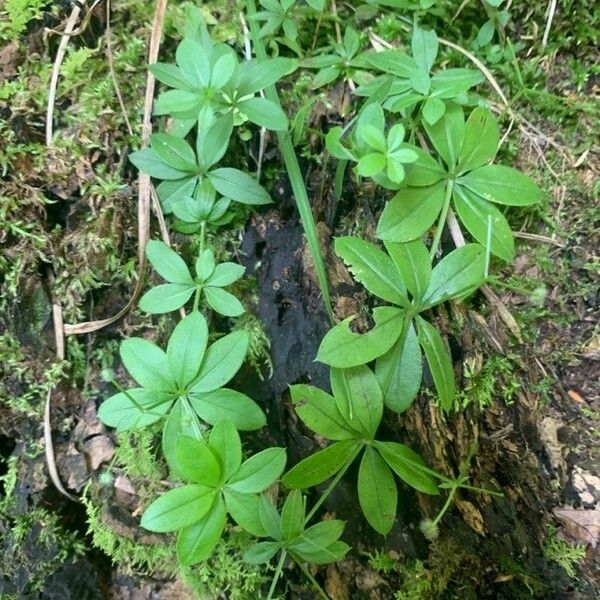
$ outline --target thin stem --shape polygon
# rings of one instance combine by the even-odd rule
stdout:
[[[305,523],[306,525],[315,514],[339,482],[350,466],[364,445],[362,445],[354,451],[349,459],[343,467],[337,474],[326,489],[325,491],[319,498],[305,519]]]
[[[302,572],[313,585],[316,591],[318,592],[319,596],[325,600],[330,600],[328,596],[310,572],[304,565],[304,564],[298,561],[297,563]]]
[[[446,184],[446,194],[434,238],[430,251],[430,259],[434,258],[438,248],[447,217],[451,199],[454,184],[454,180],[448,180]]]
[[[290,135],[288,130],[280,132],[276,132],[279,148],[284,161],[300,217],[307,240],[325,307],[329,318],[332,324],[334,323],[334,316],[332,307],[327,274],[322,256],[315,222],[304,181]],[[249,24],[256,56],[260,62],[267,59],[267,53],[263,41],[260,36],[260,29],[258,21],[252,17],[256,14],[256,5],[254,0],[247,0],[246,4],[249,17]],[[275,86],[271,85],[264,90],[265,97],[280,107],[279,98]]]
[[[268,594],[266,600],[272,600],[272,599],[278,579],[280,578],[287,555],[287,550],[282,550],[275,572]]]
[[[202,253],[205,248],[206,242],[206,228],[207,224],[205,220],[201,222],[200,231],[200,248],[199,252]]]
[[[455,485],[451,490],[446,501],[444,505],[432,523],[436,526],[447,511],[451,504],[458,488],[458,485]]]
[[[193,307],[193,312],[195,312],[199,310],[199,304],[201,292],[201,288],[196,288]]]

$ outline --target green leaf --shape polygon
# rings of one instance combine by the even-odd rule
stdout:
[[[244,555],[244,560],[249,563],[257,565],[266,563],[277,554],[280,547],[277,542],[258,542],[249,548]]]
[[[242,277],[246,269],[241,265],[231,262],[227,262],[218,264],[210,277],[205,281],[206,285],[217,287],[224,287],[233,283]]]
[[[383,399],[378,380],[368,366],[363,365],[345,370],[331,369],[330,375],[332,388],[338,408],[344,419],[351,428],[362,433],[362,437],[370,440],[374,437],[381,420],[383,409]]]
[[[342,534],[345,526],[344,522],[340,520],[326,520],[309,527],[302,535],[302,536],[290,544],[290,551],[298,555],[305,560],[317,564],[325,564],[339,560],[339,553],[338,544],[346,545],[337,541]]]
[[[340,160],[356,160],[355,156],[347,149],[346,149],[341,142],[341,137],[343,133],[343,129],[340,127],[334,127],[328,131],[325,139],[326,143],[326,149],[331,155]]]
[[[205,441],[195,439],[191,437],[181,435],[176,441],[175,446],[175,465],[177,473],[181,475],[185,481],[201,484],[207,487],[214,488],[218,486],[222,478],[222,472],[219,460],[213,451]]]
[[[181,257],[173,250],[162,241],[152,240],[146,244],[146,254],[153,267],[161,277],[167,281],[172,283],[193,285],[194,283],[187,266]]]
[[[363,284],[369,292],[391,303],[403,306],[407,306],[409,302],[406,294],[406,290],[400,281],[399,274],[392,260],[378,247],[360,238],[352,236],[335,238],[335,252],[349,267],[355,280]]]
[[[244,494],[230,490],[224,489],[223,493],[227,508],[229,513],[233,519],[241,528],[255,536],[262,537],[266,535],[266,531],[260,519],[259,511],[261,500],[259,496],[252,494]]]
[[[284,540],[290,540],[302,533],[304,527],[305,513],[305,506],[303,496],[300,490],[292,490],[288,495],[281,510],[281,519],[282,535]]]
[[[389,351],[377,359],[375,367],[375,372],[381,387],[385,404],[389,409],[399,414],[407,410],[414,400],[421,386],[422,374],[422,357],[416,333],[411,321],[404,338],[400,338]]]
[[[214,253],[212,248],[205,248],[199,255],[195,264],[195,269],[198,279],[203,282],[211,276],[216,267]]]
[[[497,121],[489,109],[482,107],[477,107],[471,112],[465,126],[464,141],[459,155],[458,168],[459,172],[466,172],[480,167],[491,161],[495,157],[499,144],[499,130]]]
[[[176,60],[186,80],[192,85],[197,88],[201,88],[208,87],[210,83],[210,61],[205,49],[201,44],[189,38],[184,38],[177,47],[176,54]]]
[[[154,287],[147,291],[142,297],[139,302],[140,309],[151,314],[161,314],[173,311],[185,305],[195,291],[195,286],[188,284],[179,284],[169,283]]]
[[[203,289],[208,305],[214,310],[220,314],[230,317],[235,317],[239,316],[245,312],[244,306],[242,304],[235,296],[219,287],[213,287],[207,286]]]
[[[262,526],[269,536],[276,540],[282,540],[281,523],[281,519],[277,510],[270,500],[265,496],[261,496],[259,506],[259,516]]]
[[[204,393],[213,391],[223,386],[237,373],[245,358],[249,342],[248,332],[240,330],[231,333],[223,337],[210,346],[206,352],[197,380],[189,390],[194,393]]]
[[[446,106],[444,102],[438,98],[430,97],[424,103],[422,109],[423,116],[426,126],[436,124],[442,117],[445,114]]]
[[[178,535],[176,548],[179,561],[183,566],[189,566],[201,561],[205,560],[210,556],[220,540],[226,525],[227,515],[224,502],[220,495],[214,499],[214,504],[208,513],[198,522],[181,530]]]
[[[336,65],[320,69],[316,74],[313,79],[311,83],[311,88],[315,90],[331,83],[340,77],[341,73],[340,67]]]
[[[450,299],[466,295],[476,289],[483,283],[485,275],[485,250],[480,244],[468,244],[456,249],[446,256],[434,267],[428,288],[423,297],[422,306],[430,307]]]
[[[201,93],[196,91],[181,90],[177,89],[167,91],[160,94],[154,105],[153,116],[171,115],[180,119],[186,120],[198,115],[200,111],[210,109],[210,105],[206,103]]]
[[[441,182],[432,186],[417,188],[402,188],[385,207],[381,215],[377,228],[377,237],[383,240],[400,243],[414,240],[422,236],[435,222],[444,203],[445,184]]]
[[[170,490],[151,503],[142,516],[141,525],[145,529],[156,532],[166,532],[175,531],[198,522],[211,509],[215,496],[215,491],[198,484],[192,484]]]
[[[151,147],[165,164],[180,171],[187,171],[192,172],[197,169],[196,160],[196,156],[190,145],[184,140],[176,136],[165,133],[157,133],[151,135],[150,142]]]
[[[325,548],[315,549],[312,551],[307,550],[307,545],[303,545],[301,550],[299,550],[295,547],[290,552],[298,557],[294,559],[300,562],[308,562],[312,564],[319,565],[334,563],[339,561],[347,554],[351,547],[340,541],[338,541]]]
[[[364,107],[359,114],[355,128],[355,137],[358,144],[362,146],[367,145],[363,133],[366,127],[371,126],[375,127],[377,129],[384,130],[385,126],[385,118],[382,106],[378,102],[373,102],[364,106]]]
[[[331,66],[338,65],[343,62],[343,58],[336,54],[334,55],[328,54],[330,55],[320,55],[303,60],[301,64],[302,68],[316,69],[320,69]]]
[[[282,483],[290,488],[301,489],[309,488],[325,481],[335,475],[362,446],[362,442],[355,440],[346,440],[336,442],[328,447],[311,455],[296,465],[283,476]]]
[[[398,308],[385,306],[374,308],[373,313],[375,324],[371,330],[364,334],[354,333],[350,328],[350,322],[356,317],[349,317],[331,329],[322,340],[316,360],[334,367],[343,368],[348,368],[367,363],[388,351],[399,336],[402,328],[404,312]]]
[[[237,107],[241,113],[245,115],[251,122],[259,126],[275,131],[286,131],[288,128],[288,121],[286,116],[282,109],[273,102],[265,98],[257,97],[253,97],[239,102]]]
[[[437,495],[439,491],[436,479],[431,474],[427,472],[427,468],[422,458],[415,452],[406,446],[392,442],[377,442],[373,443],[383,458],[396,474],[404,481],[412,487],[421,492],[433,495]]]
[[[386,163],[386,156],[379,152],[371,152],[361,157],[358,162],[357,167],[357,173],[364,177],[372,177],[385,169]]]
[[[397,487],[392,473],[386,463],[377,451],[371,447],[367,447],[361,461],[358,476],[358,492],[359,502],[364,515],[371,526],[382,535],[386,535],[391,529],[395,520],[397,503]]]
[[[431,276],[431,261],[428,250],[420,238],[415,240],[401,244],[390,242],[385,242],[386,249],[401,275],[402,281],[418,305],[423,297],[428,287]]]
[[[231,79],[235,71],[238,61],[236,54],[232,50],[228,48],[229,51],[218,58],[211,69],[211,87],[219,89],[223,88]]]
[[[514,168],[499,165],[485,165],[459,178],[456,182],[466,187],[486,200],[502,204],[516,206],[527,206],[540,202],[543,196],[542,191],[532,179]]]
[[[200,440],[202,439],[202,427],[197,416],[186,397],[178,397],[164,422],[162,437],[162,451],[169,467],[171,477],[181,480],[185,479],[184,475],[178,471],[176,464],[176,447],[177,441],[181,436],[185,436]]]
[[[152,148],[145,148],[131,154],[129,157],[130,162],[141,171],[152,177],[159,179],[172,180],[178,180],[190,175],[190,171],[173,168],[164,162]]]
[[[190,85],[184,77],[180,69],[176,65],[164,63],[156,63],[149,66],[149,70],[157,80],[169,86],[170,87],[182,89],[191,89]]]
[[[213,425],[224,419],[230,420],[238,430],[247,431],[259,429],[267,423],[263,412],[255,402],[243,393],[226,388],[222,388],[209,392],[190,392],[189,398],[194,409],[203,420]]]
[[[408,79],[412,76],[414,72],[418,71],[419,67],[413,58],[403,52],[396,50],[386,50],[381,52],[365,53],[364,57],[369,64],[379,70],[393,74],[402,79]]]
[[[352,439],[358,437],[357,432],[353,431],[345,422],[343,417],[339,410],[333,397],[316,387],[302,384],[298,384],[290,387],[291,396],[295,411],[304,424],[315,433],[330,440],[337,440]]]
[[[242,464],[235,474],[230,479],[227,485],[228,489],[242,493],[258,493],[263,491],[275,482],[284,470],[287,458],[285,449],[273,447],[267,449],[252,456]]]
[[[210,433],[208,444],[219,458],[223,471],[223,478],[227,481],[231,476],[241,465],[242,457],[242,449],[240,437],[234,425],[231,421],[225,419],[216,423]]]
[[[437,73],[432,77],[431,86],[431,95],[440,98],[450,99],[468,91],[472,87],[484,81],[484,77],[479,71],[463,68],[448,68]]]
[[[177,388],[170,371],[167,356],[158,346],[142,338],[132,337],[123,341],[120,346],[120,356],[127,370],[137,383],[144,387],[154,391],[173,391]]]
[[[239,69],[240,73],[236,88],[242,96],[253,94],[270,86],[295,68],[296,62],[288,58],[278,57],[272,59],[260,60],[254,59],[241,63]]]
[[[161,182],[156,189],[158,195],[163,209],[164,213],[168,214],[173,211],[173,205],[178,202],[183,198],[189,197],[193,193],[199,178],[194,174],[193,176],[188,176],[182,179],[171,181],[166,180]]]
[[[199,163],[204,169],[208,169],[218,162],[225,154],[228,148],[233,128],[234,121],[232,112],[218,118],[208,129],[199,125],[197,133],[196,148]]]
[[[432,124],[426,120],[424,124],[425,129],[435,148],[450,169],[456,167],[465,136],[465,128],[464,113],[462,107],[453,103],[449,103],[445,110],[444,117],[436,121]]]
[[[167,348],[167,356],[171,373],[176,382],[180,386],[185,386],[194,379],[198,372],[208,342],[208,328],[206,320],[202,314],[196,311],[188,315],[178,323],[170,337]]]
[[[271,198],[264,188],[258,184],[255,180],[245,173],[236,169],[225,167],[216,169],[208,173],[208,177],[211,182],[217,191],[223,196],[244,204],[259,205],[271,203]]]
[[[365,125],[362,130],[362,136],[365,142],[375,150],[381,153],[386,153],[387,149],[387,142],[385,137],[383,131],[379,129],[372,125]]]
[[[447,412],[452,408],[456,392],[456,386],[452,361],[441,336],[437,329],[420,317],[416,316],[416,321],[418,333],[418,340],[425,354],[429,368],[438,394],[440,406]]]
[[[453,193],[454,205],[461,221],[472,236],[476,240],[485,247],[488,241],[488,223],[491,228],[490,247],[490,252],[508,262],[512,262],[514,255],[514,238],[508,222],[501,212],[491,203],[481,198],[466,188],[456,184]]]
[[[430,186],[445,178],[446,174],[445,170],[427,153],[420,149],[416,148],[414,150],[418,155],[418,160],[410,164],[407,164],[405,168],[406,172],[405,181],[406,185],[417,187]]]
[[[122,392],[114,395],[105,400],[101,405],[98,412],[99,419],[107,426],[123,431],[145,427],[161,419],[168,411],[173,401],[173,394],[166,392],[159,392],[148,390],[144,388],[135,388],[127,391],[127,395]],[[136,404],[140,406],[142,411]]]
[[[430,72],[438,53],[438,39],[435,31],[422,29],[415,23],[411,40],[412,54],[415,61],[420,68],[428,73]]]

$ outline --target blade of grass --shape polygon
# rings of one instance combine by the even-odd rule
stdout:
[[[287,130],[283,132],[277,132],[278,145],[284,161],[308,244],[326,310],[331,322],[335,322],[331,304],[331,300],[327,275],[320,249],[316,226],[309,201],[307,192],[289,132]],[[251,17],[248,21],[255,53],[257,58],[262,61],[268,58],[266,50],[260,35],[258,21]],[[264,90],[265,97],[280,107],[279,97],[275,86],[271,85]],[[256,6],[254,0],[247,0],[246,4],[249,17],[256,15]]]

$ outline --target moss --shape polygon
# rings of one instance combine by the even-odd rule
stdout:
[[[33,20],[39,19],[42,15],[43,10],[50,0],[5,0],[3,7],[0,10],[1,19],[0,20],[0,40],[8,41],[12,41],[25,31],[28,24]]]
[[[561,566],[570,578],[577,579],[577,574],[576,567],[586,556],[586,550],[584,545],[573,545],[561,540],[557,537],[557,529],[549,524],[546,529],[546,536],[543,547],[543,554],[546,559],[557,563]]]

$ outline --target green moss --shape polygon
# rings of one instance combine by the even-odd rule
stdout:
[[[33,20],[40,18],[43,10],[50,0],[5,0],[0,11],[0,40],[12,41],[25,31],[28,23]]]
[[[584,545],[573,545],[561,540],[557,537],[557,529],[549,524],[546,529],[546,536],[543,547],[543,554],[546,559],[557,563],[561,566],[570,578],[577,579],[577,574],[576,567],[586,556],[586,550]]]

